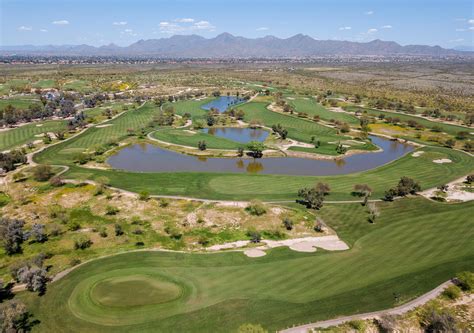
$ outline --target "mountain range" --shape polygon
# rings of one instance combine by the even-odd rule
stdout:
[[[217,58],[221,59],[232,58],[300,58],[334,56],[405,56],[405,55],[438,57],[456,55],[464,55],[473,56],[472,52],[443,48],[439,46],[415,45],[407,45],[403,46],[393,41],[383,41],[378,39],[368,42],[359,42],[332,40],[318,40],[306,35],[300,34],[284,39],[273,36],[268,36],[253,39],[249,38],[234,36],[228,33],[223,33],[215,37],[207,39],[197,35],[177,35],[167,38],[140,40],[128,46],[123,47],[112,44],[96,47],[84,44],[80,45],[52,45],[36,46],[32,45],[10,46],[0,46],[0,55],[32,55],[55,56],[108,56],[174,58]]]

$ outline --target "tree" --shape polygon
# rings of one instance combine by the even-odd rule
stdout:
[[[74,240],[74,249],[77,250],[83,250],[90,247],[92,245],[92,241],[85,235],[78,235]]]
[[[455,280],[457,284],[463,291],[470,292],[474,290],[474,273],[467,271],[463,271],[465,272],[458,273],[455,278]]]
[[[283,224],[286,229],[290,231],[291,230],[293,229],[294,223],[290,218],[287,217],[283,219]]]
[[[148,191],[144,190],[139,193],[139,199],[143,201],[148,201],[150,197],[150,193]]]
[[[453,139],[449,139],[445,141],[445,146],[451,148],[453,148],[455,146],[456,142],[457,141]]]
[[[27,238],[31,237],[37,242],[42,243],[48,240],[48,238],[47,234],[45,230],[45,226],[44,224],[34,223],[30,231],[28,233],[29,237]]]
[[[391,188],[386,191],[385,191],[383,200],[384,199],[386,201],[393,201],[394,199],[397,195],[397,190],[393,188]]]
[[[272,131],[280,136],[281,139],[284,140],[287,138],[288,131],[285,129],[279,124],[272,126]]]
[[[339,143],[336,148],[336,152],[339,154],[345,154],[347,152],[347,148],[345,147],[340,143]]]
[[[26,284],[27,290],[34,292],[38,292],[42,295],[46,290],[46,285],[48,280],[46,271],[43,267],[31,266],[28,264],[19,269],[17,273],[18,282]]]
[[[261,158],[263,155],[263,151],[265,147],[263,143],[258,141],[250,141],[247,146],[247,149],[251,152],[251,156],[255,158]]]
[[[201,151],[205,151],[207,149],[207,145],[205,141],[199,141],[198,144],[198,149]]]
[[[474,182],[474,174],[471,174],[467,176],[466,179],[466,183],[470,184]]]
[[[375,223],[376,220],[380,213],[375,203],[369,203],[368,206],[368,221],[371,223]]]
[[[397,186],[397,191],[398,196],[405,196],[409,194],[417,194],[415,193],[421,190],[421,189],[420,185],[415,181],[412,179],[408,177],[401,177],[401,178]]]
[[[445,310],[443,311],[432,309],[425,317],[424,324],[425,328],[425,332],[429,333],[446,332],[458,332],[457,326],[456,319],[452,314]]]
[[[319,182],[312,188],[303,188],[298,191],[298,196],[302,198],[300,202],[305,204],[308,208],[319,209],[323,206],[324,197],[329,194],[330,188],[328,184],[323,183]]]
[[[47,165],[37,165],[33,170],[33,178],[38,181],[46,181],[50,179],[54,173],[53,172],[51,166]]]
[[[216,123],[216,119],[213,115],[209,114],[206,118],[206,121],[208,126],[212,126]]]
[[[0,318],[1,332],[10,333],[22,332],[26,332],[30,330],[29,315],[24,304],[16,300],[12,300],[3,305],[0,310]]]
[[[362,204],[365,206],[367,204],[368,200],[372,193],[372,189],[366,184],[356,184],[354,187],[354,191],[353,193],[358,196],[364,198]]]
[[[244,148],[242,147],[238,147],[237,151],[237,155],[238,157],[242,157],[244,154]]]
[[[124,234],[122,227],[120,224],[116,223],[114,226],[115,235],[118,236],[120,236]]]
[[[7,255],[12,255],[21,252],[21,245],[25,238],[24,232],[23,231],[24,221],[18,219],[0,218],[0,239],[3,244],[4,249]]]

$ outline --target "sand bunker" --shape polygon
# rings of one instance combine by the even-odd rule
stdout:
[[[247,240],[243,241],[238,241],[222,244],[214,245],[207,248],[207,250],[212,251],[217,251],[221,250],[230,249],[239,248],[247,246],[250,242]]]
[[[441,164],[447,163],[451,163],[453,162],[449,159],[445,159],[447,158],[443,159],[439,159],[433,160],[434,163]]]
[[[412,156],[415,157],[420,157],[423,153],[424,155],[424,151],[417,151],[413,153]]]
[[[42,127],[44,125],[42,124],[37,124],[36,127]]]
[[[261,257],[266,255],[267,254],[263,251],[258,249],[250,249],[245,251],[244,250],[244,254],[249,257]]]
[[[105,124],[101,125],[97,125],[96,127],[98,128],[102,128],[106,127],[113,126],[113,124]]]

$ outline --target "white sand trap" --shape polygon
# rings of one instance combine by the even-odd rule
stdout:
[[[291,97],[287,97],[288,100],[295,100],[295,98]]]
[[[37,124],[36,127],[42,127],[44,125],[42,124]]]
[[[346,243],[340,240],[337,235],[328,235],[330,236],[312,237],[308,237],[276,241],[268,240],[264,240],[261,242],[266,244],[269,248],[272,248],[282,246],[287,246],[291,249],[296,251],[309,252],[313,252],[315,251],[314,247],[318,247],[330,251],[334,251],[345,250],[349,249]]]
[[[288,247],[291,249],[291,250],[299,252],[314,252],[317,250],[315,246],[310,242],[304,241],[292,245]]]
[[[242,241],[238,241],[221,244],[214,245],[207,248],[207,250],[212,251],[216,251],[228,249],[232,249],[239,248],[247,246],[250,242],[248,240],[244,240]]]
[[[415,157],[420,157],[423,153],[424,155],[424,151],[417,151],[413,153],[412,156]]]
[[[183,130],[183,132],[186,132],[192,134],[196,134],[196,132],[191,130]]]
[[[105,124],[101,125],[97,125],[96,127],[98,128],[102,128],[106,127],[113,126],[113,124]]]
[[[258,249],[250,249],[245,251],[244,250],[244,254],[249,257],[261,257],[266,255],[267,254],[263,251]]]
[[[437,159],[432,161],[435,163],[440,164],[448,163],[452,163],[453,162],[449,159]]]

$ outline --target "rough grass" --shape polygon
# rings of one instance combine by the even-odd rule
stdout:
[[[39,297],[26,292],[20,296],[40,323],[35,329],[40,332],[66,331],[109,332],[229,332],[246,322],[259,323],[272,331],[290,326],[342,315],[371,311],[390,307],[406,301],[431,289],[460,271],[472,268],[474,261],[474,222],[471,217],[474,203],[451,205],[430,202],[423,199],[407,199],[397,202],[380,204],[381,215],[375,224],[369,225],[363,221],[364,213],[359,211],[348,221],[349,211],[342,217],[336,208],[325,215],[330,226],[330,218],[337,219],[336,225],[353,237],[353,246],[349,251],[335,252],[318,251],[313,254],[296,253],[286,249],[275,249],[263,258],[248,258],[237,252],[217,254],[192,254],[161,252],[135,252],[97,260],[79,267],[64,278],[50,285],[45,296]],[[170,281],[182,290],[179,298],[166,302],[143,306],[116,307],[101,305],[90,291],[96,284],[109,278],[137,276],[138,275]],[[357,225],[358,235],[351,232],[351,222]]]
[[[440,127],[443,131],[451,135],[455,135],[459,132],[463,131],[466,132],[470,132],[470,128],[459,126],[453,125],[440,122],[431,121],[417,116],[414,116],[397,112],[383,111],[375,109],[368,108],[356,106],[346,106],[344,109],[351,112],[357,112],[355,111],[364,112],[372,116],[377,116],[383,113],[387,117],[398,118],[403,121],[407,121],[412,120],[420,124],[429,129],[436,127]]]

